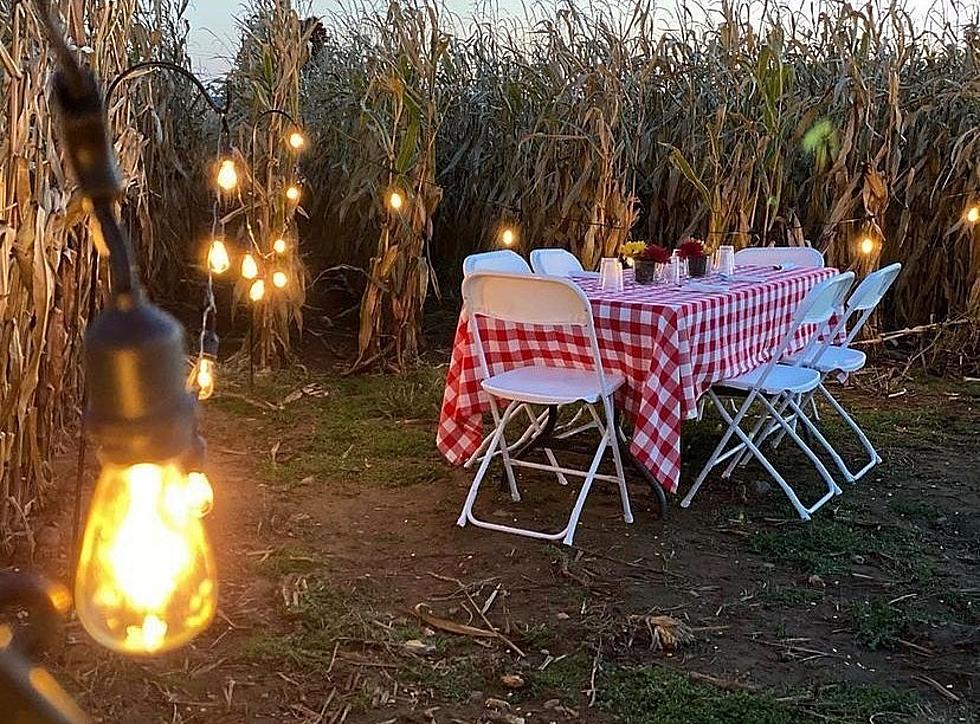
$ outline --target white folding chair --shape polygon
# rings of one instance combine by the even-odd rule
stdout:
[[[489,448],[476,474],[457,522],[461,527],[469,523],[487,529],[572,544],[575,529],[591,486],[596,479],[616,482],[619,486],[625,522],[633,522],[619,446],[613,407],[613,394],[625,382],[622,374],[606,372],[603,368],[589,300],[577,286],[563,279],[552,277],[530,277],[519,274],[475,273],[463,281],[463,297],[478,354],[483,390],[488,396],[495,427]],[[584,479],[566,526],[560,531],[550,533],[482,521],[473,516],[473,506],[490,463],[499,448],[513,500],[521,501],[513,468],[526,467]],[[545,464],[511,458],[505,436],[506,425],[521,405],[559,406],[579,402],[602,405],[605,412],[600,441],[588,471],[559,466],[552,458]],[[538,365],[531,365],[493,374],[489,367],[478,324],[479,317],[506,322],[553,326],[581,327],[589,341],[594,368],[585,370]],[[598,468],[608,447],[612,448],[616,476],[598,474]],[[502,413],[497,403],[507,402]]]
[[[498,250],[469,255],[464,259],[463,266],[464,278],[478,272],[499,272],[523,274],[532,274],[531,268],[523,257],[511,250]]]
[[[816,389],[808,393],[801,401],[800,407],[805,410],[808,402],[819,392],[857,437],[864,448],[869,460],[858,472],[851,471],[835,448],[828,446],[827,451],[848,483],[855,483],[882,460],[865,433],[840,403],[829,391],[824,384],[829,376],[839,373],[848,374],[862,369],[866,363],[865,353],[850,346],[901,272],[901,263],[895,263],[867,275],[851,294],[846,303],[843,313],[835,326],[819,345],[787,359],[787,363],[813,369],[820,373],[821,379]],[[854,321],[842,344],[833,343]]]
[[[747,373],[720,382],[706,393],[729,427],[681,504],[687,508],[713,467],[732,457],[734,462],[722,474],[727,478],[745,450],[757,459],[781,487],[802,519],[809,520],[813,513],[841,491],[821,461],[783,415],[786,410],[799,419],[812,436],[826,446],[826,441],[811,420],[803,414],[797,400],[818,387],[821,379],[820,373],[812,369],[779,363],[794,341],[800,328],[805,325],[814,325],[824,331],[853,283],[854,273],[846,272],[820,283],[809,292],[797,310],[789,328],[774,350],[769,362]],[[791,438],[811,461],[826,484],[827,492],[815,503],[808,507],[803,505],[794,489],[774,467],[757,445],[756,438],[770,419],[783,433]],[[740,425],[756,401],[762,402],[764,410],[751,432],[746,433]],[[727,396],[746,395],[733,418],[719,396],[719,392]],[[724,450],[734,435],[740,442],[728,450]],[[808,347],[817,344],[818,334],[814,334]]]
[[[530,262],[534,273],[541,275],[565,277],[583,271],[583,267],[575,255],[563,249],[556,248],[532,249],[530,256]]]
[[[822,253],[818,250],[811,247],[799,246],[790,246],[786,247],[750,247],[738,250],[735,254],[735,265],[759,266],[780,265],[792,264],[798,267],[809,268],[825,267],[825,262]]]

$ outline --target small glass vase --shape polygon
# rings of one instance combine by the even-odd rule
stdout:
[[[649,285],[657,282],[658,274],[658,264],[652,260],[636,258],[634,267],[635,283],[642,285]]]
[[[692,257],[688,259],[688,266],[689,276],[692,278],[700,278],[706,276],[707,272],[707,263],[708,259],[705,255],[700,257]]]

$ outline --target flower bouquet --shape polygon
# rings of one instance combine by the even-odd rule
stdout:
[[[707,255],[703,242],[697,239],[689,238],[682,241],[677,250],[678,257],[687,261],[689,274],[692,278],[703,277],[707,274]]]
[[[664,247],[653,244],[646,244],[641,252],[634,257],[635,267],[635,281],[639,284],[654,284],[660,276],[657,271],[670,261],[670,252]]]

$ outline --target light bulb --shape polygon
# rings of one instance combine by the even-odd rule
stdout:
[[[204,400],[209,399],[213,394],[214,390],[215,376],[214,360],[209,357],[202,356],[198,362],[196,369],[196,377],[195,381],[198,389],[198,400]]]
[[[974,204],[969,207],[967,211],[965,216],[966,220],[970,223],[977,223],[980,219],[980,206]]]
[[[300,199],[301,193],[300,189],[296,184],[292,184],[287,187],[286,192],[286,198],[292,202],[296,202]]]
[[[236,167],[234,161],[230,159],[224,159],[220,164],[216,179],[218,186],[225,191],[232,191],[238,186],[238,177]]]
[[[286,287],[288,283],[288,277],[286,273],[282,271],[277,271],[273,273],[272,279],[274,286],[281,289]]]
[[[251,253],[247,253],[242,257],[241,270],[241,276],[247,280],[255,279],[258,274],[258,265]]]
[[[253,302],[257,302],[263,299],[265,292],[265,282],[261,279],[257,279],[252,284],[249,291],[249,297]]]
[[[868,236],[864,236],[859,243],[859,251],[866,256],[870,256],[874,251],[876,246],[874,240]]]
[[[184,494],[187,507],[199,518],[207,516],[214,507],[214,492],[208,477],[202,472],[190,472],[187,476],[187,485]]]
[[[78,564],[75,593],[78,616],[83,626],[100,644],[119,652],[131,654],[155,654],[181,646],[206,628],[215,613],[217,597],[214,561],[200,515],[207,497],[200,479],[183,473],[174,461],[159,464],[141,463],[129,466],[105,465],[95,488]]]
[[[273,244],[273,250],[278,254],[284,254],[287,249],[287,241],[283,238],[277,238]]]
[[[303,134],[297,130],[293,130],[289,135],[287,140],[290,147],[295,150],[302,150],[306,144],[306,140]]]
[[[505,227],[501,233],[501,243],[506,247],[512,247],[516,240],[516,233],[514,229],[510,227]]]
[[[214,239],[211,243],[208,253],[208,265],[213,273],[220,274],[226,271],[230,268],[230,259],[225,245],[221,239]]]
[[[404,206],[404,196],[397,190],[395,191],[391,191],[388,196],[388,204],[392,210],[398,211]]]

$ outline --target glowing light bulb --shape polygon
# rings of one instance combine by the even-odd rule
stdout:
[[[299,201],[301,194],[301,190],[296,184],[292,184],[287,187],[285,194],[287,199],[291,202],[295,202]]]
[[[273,250],[278,254],[284,254],[287,249],[287,241],[283,238],[277,238],[273,244]]]
[[[78,616],[84,627],[100,644],[119,652],[131,654],[155,654],[182,646],[207,627],[215,612],[217,596],[214,560],[199,514],[207,505],[207,494],[200,479],[184,473],[173,461],[159,464],[141,463],[129,466],[108,465],[103,469],[93,496],[78,565],[75,593]]]
[[[404,206],[404,197],[399,191],[395,190],[390,192],[388,196],[388,204],[391,209],[398,211]]]
[[[860,253],[866,256],[870,256],[874,252],[876,245],[873,239],[868,236],[864,236],[859,243],[859,249]]]
[[[202,472],[190,472],[187,476],[187,485],[184,491],[185,505],[199,518],[206,517],[214,507],[214,492],[208,477]]]
[[[211,271],[217,274],[221,274],[230,268],[230,259],[225,245],[221,239],[214,239],[209,248],[207,260]]]
[[[303,134],[297,130],[293,130],[289,135],[287,140],[290,147],[293,149],[298,151],[303,149],[306,144],[306,140]]]
[[[502,231],[500,236],[502,244],[506,247],[510,247],[514,245],[517,235],[515,230],[511,227],[505,227]]]
[[[976,205],[971,205],[967,210],[965,217],[968,222],[972,224],[980,221],[980,206]]]
[[[241,277],[247,280],[255,279],[258,274],[258,265],[251,253],[246,253],[242,259],[241,268]]]
[[[196,366],[196,377],[195,381],[198,389],[198,400],[204,400],[209,399],[213,394],[214,390],[215,376],[214,360],[208,357],[201,357]]]
[[[286,273],[282,271],[277,271],[272,274],[272,279],[274,286],[281,289],[286,287],[288,283],[288,277]]]
[[[257,279],[252,284],[249,291],[249,296],[252,301],[255,302],[262,300],[265,294],[265,282],[261,279]]]
[[[234,161],[230,159],[223,159],[220,164],[216,179],[218,185],[222,190],[230,192],[236,188],[238,184],[238,177],[236,167]]]

